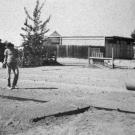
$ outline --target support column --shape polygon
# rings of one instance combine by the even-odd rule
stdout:
[[[112,68],[114,68],[114,48],[112,44]]]
[[[90,52],[91,54],[90,50],[91,52],[91,48],[92,47],[88,46],[88,62],[90,65],[90,60],[89,57],[91,56]]]

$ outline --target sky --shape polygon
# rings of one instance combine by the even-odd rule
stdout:
[[[135,0],[45,0],[40,0],[41,3],[45,1],[45,4],[42,10],[41,17],[42,20],[45,20],[51,14],[51,18],[49,24],[46,26],[51,30],[46,34],[48,35],[54,31],[56,30],[60,35],[65,36],[119,36],[130,37],[131,32],[135,29]],[[0,7],[0,38],[3,42],[7,40],[8,41],[13,43],[17,46],[21,45],[22,41],[22,36],[21,38],[20,33],[22,33],[21,27],[23,27],[24,21],[26,16],[24,11],[24,7],[26,7],[29,13],[32,14],[34,8],[36,3],[36,0],[1,0]]]

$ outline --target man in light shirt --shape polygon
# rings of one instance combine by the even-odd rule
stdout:
[[[8,72],[8,88],[13,89],[16,87],[19,75],[18,62],[18,51],[15,49],[13,44],[11,43],[7,43],[7,47],[6,45],[7,48],[5,49],[4,56],[5,56],[4,60],[4,64],[6,64]],[[11,69],[13,71],[14,75],[13,82],[11,86]]]

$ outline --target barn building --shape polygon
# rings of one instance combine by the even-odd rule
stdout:
[[[50,44],[54,45],[65,46],[86,46],[90,48],[90,56],[95,57],[105,57],[109,58],[112,57],[112,47],[113,49],[113,58],[120,59],[132,59],[134,56],[133,44],[134,40],[132,38],[116,36],[62,36],[57,32],[56,31],[49,36]],[[86,53],[88,53],[87,51]]]

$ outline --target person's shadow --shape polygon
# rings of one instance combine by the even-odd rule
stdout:
[[[55,89],[59,89],[55,87],[23,87],[25,88],[22,87],[20,88],[15,88],[18,89],[42,89],[40,90],[48,89],[52,90]]]
[[[29,98],[24,98],[20,97],[10,96],[0,95],[1,98],[6,99],[12,100],[25,101],[32,101],[34,102],[45,103],[49,101],[40,100]]]

